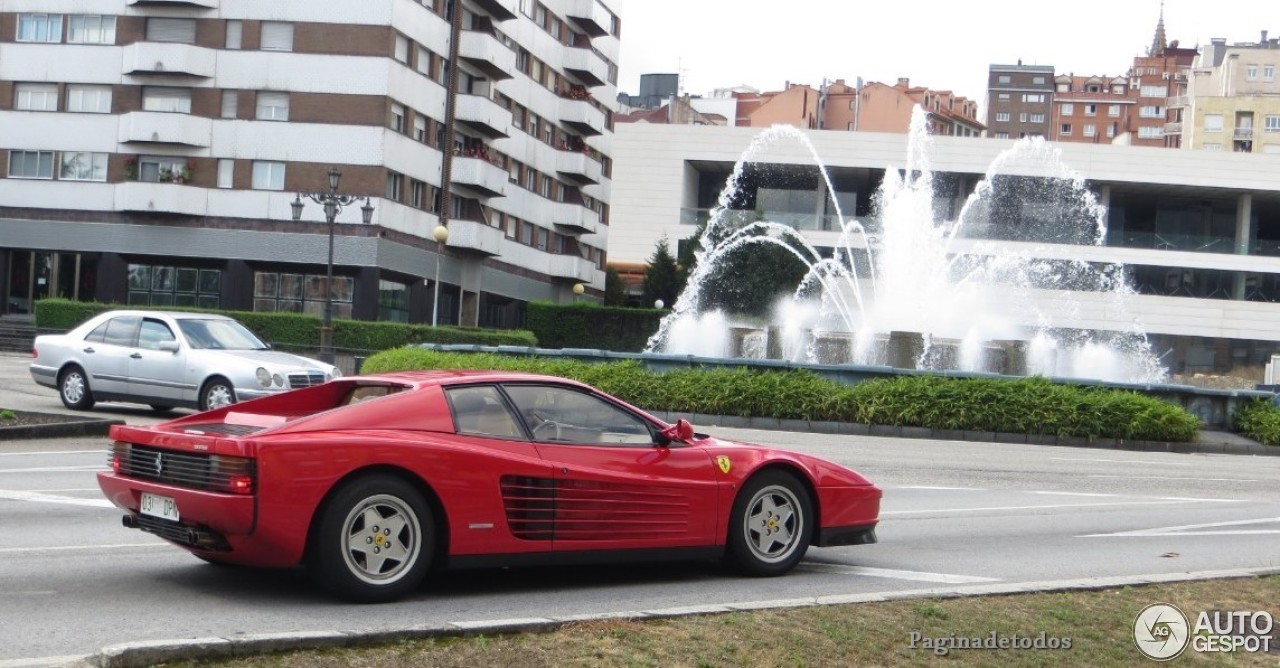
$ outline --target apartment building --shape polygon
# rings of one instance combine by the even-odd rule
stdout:
[[[571,301],[575,285],[602,291],[611,181],[612,110],[616,93],[620,19],[598,0],[384,0],[265,3],[242,0],[63,0],[6,0],[0,13],[0,283],[6,297],[0,313],[28,313],[37,299],[55,297],[144,305],[319,313],[330,299],[337,318],[520,327],[530,300]],[[329,192],[333,167],[341,175],[335,192],[351,196],[327,224],[326,211],[304,194]],[[442,244],[433,233],[443,224],[449,233]]]
[[[1029,137],[1053,138],[1052,113],[1055,90],[1054,81],[1055,75],[1053,66],[1025,65],[1019,60],[1016,65],[994,64],[989,66],[985,123],[988,137],[1007,139],[1017,139]]]
[[[1264,30],[1258,42],[1229,44],[1223,39],[1214,39],[1202,52],[1189,72],[1190,86],[1187,94],[1173,98],[1169,104],[1177,114],[1166,127],[1166,133],[1180,136],[1182,149],[1246,153],[1280,153],[1280,82],[1275,75],[1280,67],[1280,39],[1269,38]]]

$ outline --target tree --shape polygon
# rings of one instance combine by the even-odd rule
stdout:
[[[759,242],[743,245],[718,258],[717,263],[703,279],[701,307],[705,310],[716,309],[732,313],[768,317],[777,299],[784,295],[791,295],[807,273],[808,266],[787,249],[773,242]],[[680,261],[687,275],[692,274],[697,262],[695,251],[701,249],[701,240],[708,221],[702,221],[692,237],[683,245]],[[718,245],[722,243],[742,226],[744,222],[737,224],[722,224],[713,230],[712,243]],[[780,241],[790,247],[800,250],[799,243],[789,237],[782,237]],[[749,236],[764,236],[766,232],[760,231]],[[763,219],[762,213],[756,212],[757,221]]]
[[[659,298],[669,307],[673,305],[684,287],[685,279],[675,259],[671,254],[666,236],[664,234],[658,242],[654,253],[649,260],[643,282],[642,300],[645,307],[652,306]]]
[[[604,306],[625,306],[627,295],[627,287],[620,274],[615,267],[610,266],[606,268],[606,275],[604,297]]]

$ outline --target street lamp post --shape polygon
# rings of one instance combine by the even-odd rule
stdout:
[[[328,225],[328,249],[325,288],[325,298],[321,331],[320,352],[320,359],[329,364],[334,364],[334,355],[332,335],[333,294],[332,287],[334,260],[334,244],[335,222],[338,213],[345,207],[355,203],[363,197],[358,195],[340,194],[337,191],[342,172],[335,166],[328,171],[329,190],[325,192],[303,192],[295,194],[295,199],[291,204],[293,221],[300,220],[304,204],[301,198],[305,197],[321,205]],[[374,208],[371,204],[369,197],[363,196],[364,204],[361,208],[362,220],[365,225],[371,223]]]
[[[574,295],[574,302],[577,303],[580,297],[584,294],[586,286],[582,283],[577,283],[572,286],[572,291]]]
[[[440,269],[444,255],[444,246],[447,241],[449,235],[448,228],[443,225],[439,225],[433,229],[433,237],[437,243],[437,257],[435,271],[432,322],[433,327],[438,325],[440,285]]]

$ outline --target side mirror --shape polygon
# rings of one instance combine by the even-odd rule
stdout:
[[[157,343],[157,349],[164,352],[177,353],[180,347],[177,341],[162,341]]]
[[[687,442],[692,438],[694,434],[692,426],[688,420],[681,418],[674,424],[662,430],[661,434],[667,442]]]

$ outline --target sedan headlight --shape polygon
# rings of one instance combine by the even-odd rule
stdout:
[[[285,387],[285,379],[281,374],[277,373],[272,376],[272,380],[274,384],[281,387]]]
[[[272,381],[272,376],[270,372],[263,367],[256,368],[256,376],[259,383],[263,388],[270,388]]]

